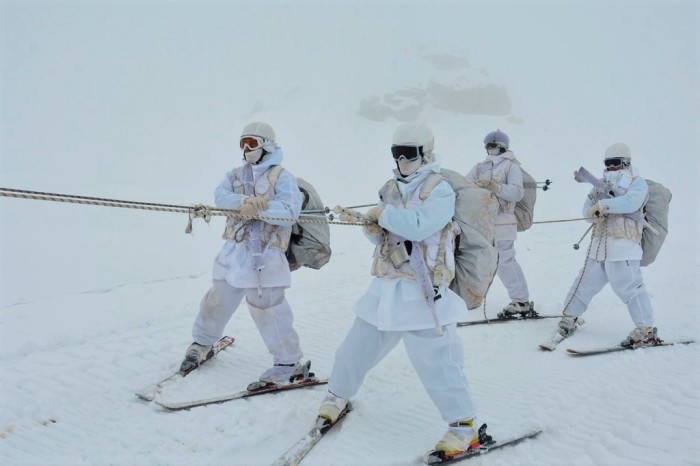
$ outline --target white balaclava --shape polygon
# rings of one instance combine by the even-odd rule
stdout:
[[[244,159],[251,164],[257,164],[261,162],[265,154],[272,151],[276,145],[275,140],[275,133],[273,129],[269,124],[262,122],[252,122],[245,126],[241,134],[241,139],[251,136],[262,139],[262,144],[252,150],[249,146],[242,147]]]

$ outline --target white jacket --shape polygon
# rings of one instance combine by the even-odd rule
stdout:
[[[213,279],[224,279],[232,286],[239,288],[257,288],[258,280],[251,251],[247,242],[238,242],[228,240],[214,260]],[[267,221],[267,223],[283,226],[292,226],[300,214],[303,198],[295,178],[289,171],[285,170],[280,173],[275,189],[274,197],[270,201],[268,210],[259,212],[259,215],[287,219],[289,220]],[[262,287],[289,287],[291,283],[291,273],[284,251],[263,246],[263,267],[261,274]],[[230,170],[215,191],[215,203],[218,208],[239,209],[248,196],[235,193],[233,189],[234,170]],[[282,148],[278,148],[273,152],[268,154],[260,164],[253,166],[253,175],[256,180],[273,166],[281,164],[283,157]]]
[[[587,257],[600,262],[609,261],[641,260],[643,253],[640,241],[642,227],[632,220],[623,218],[622,214],[632,214],[640,210],[646,202],[648,195],[648,187],[645,179],[639,177],[635,168],[612,172],[605,171],[603,180],[610,183],[609,189],[615,192],[616,196],[600,200],[600,204],[608,207],[607,221],[603,227],[594,226],[594,228],[605,228],[604,232],[600,233],[594,232],[592,236],[592,243]],[[593,188],[584,203],[582,211],[584,216],[588,217],[588,210],[598,201],[595,188]],[[631,234],[626,237],[623,232],[616,231],[620,225],[624,226],[631,222],[638,231],[638,235]]]
[[[496,225],[496,241],[507,240],[515,240],[517,236],[517,219],[513,213],[516,202],[521,200],[524,194],[522,171],[519,162],[512,151],[508,151],[499,155],[489,155],[484,161],[479,163],[472,168],[466,177],[472,181],[481,180],[491,180],[500,184],[500,190],[495,194],[499,202],[499,211],[495,221]]]
[[[426,302],[420,285],[416,280],[409,278],[392,278],[376,277],[371,283],[369,288],[354,306],[353,310],[358,317],[383,331],[408,331],[434,328],[435,324],[431,310]],[[399,208],[379,202],[384,208],[379,220],[379,226],[411,241],[422,241],[440,231],[453,221],[455,201],[455,193],[447,182],[443,181],[434,188],[428,198],[415,208]],[[444,325],[457,322],[466,318],[467,309],[464,301],[455,293],[445,286],[440,286],[439,291],[441,297],[434,302],[440,323]],[[436,161],[420,167],[414,174],[405,179],[394,170],[403,201],[416,200],[414,194],[421,186],[428,176],[440,170],[439,161],[436,156]],[[368,236],[375,245],[382,241],[382,235],[374,237]]]

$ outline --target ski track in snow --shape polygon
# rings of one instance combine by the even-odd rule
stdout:
[[[200,298],[209,285],[209,276],[183,281],[154,281],[141,287],[116,288],[109,294],[63,296],[52,302],[83,320],[85,325],[69,333],[61,326],[42,329],[33,343],[2,345],[3,393],[13,403],[5,404],[0,428],[3,464],[111,464],[116,457],[123,464],[182,464],[194,456],[202,465],[223,462],[246,465],[270,464],[311,427],[326,387],[316,387],[173,413],[135,398],[133,392],[174,372],[189,342],[188,332]],[[542,353],[536,346],[556,328],[556,319],[459,328],[465,345],[466,368],[481,422],[486,422],[493,437],[505,438],[533,428],[545,429],[540,438],[481,458],[484,465],[575,464],[667,464],[671,454],[678,465],[691,465],[698,458],[694,442],[699,411],[700,376],[689,368],[699,358],[698,344],[577,359],[565,355],[565,347],[593,347],[619,340],[629,326],[624,308],[605,316],[594,306],[584,327],[552,353]],[[369,374],[354,403],[354,411],[305,458],[304,465],[416,465],[442,434],[444,425],[399,346]],[[351,306],[369,282],[368,263],[345,271],[343,246],[322,272],[304,271],[295,276],[295,286],[288,293],[306,357],[319,376],[327,376],[333,363],[333,354],[352,322]],[[233,345],[197,371],[164,389],[160,399],[178,401],[222,395],[241,390],[269,365],[269,358],[244,305],[235,314],[225,332],[237,338]],[[21,318],[38,314],[47,302],[27,304],[4,321],[17,330],[16,342],[32,335]],[[664,326],[662,337],[683,336],[680,324]],[[369,258],[372,248],[357,240],[355,252]],[[168,296],[167,304],[148,300],[150,296]],[[542,296],[540,311],[555,312]],[[474,319],[483,317],[480,309],[470,312]],[[492,295],[498,296],[505,292],[494,285]],[[491,298],[487,308],[496,309],[496,298]],[[602,299],[614,303],[614,295]],[[38,322],[25,322],[31,329]]]

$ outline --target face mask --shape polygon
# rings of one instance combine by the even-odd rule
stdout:
[[[493,156],[500,155],[501,151],[500,152],[500,148],[494,148],[490,149],[487,149],[487,154]]]
[[[247,162],[251,164],[255,164],[259,162],[260,161],[262,157],[263,151],[262,146],[258,148],[250,151],[244,151],[244,158]]]
[[[414,160],[409,161],[402,157],[397,161],[397,167],[400,173],[404,178],[409,176],[413,174],[421,166],[422,162],[422,158],[418,158]]]

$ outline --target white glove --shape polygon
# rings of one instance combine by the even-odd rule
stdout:
[[[378,205],[369,210],[364,216],[365,220],[369,221],[367,222],[377,223],[380,216],[383,211],[383,207],[381,207]]]
[[[367,235],[372,236],[378,236],[383,234],[384,230],[382,227],[375,223],[370,223],[362,225],[363,230]]]
[[[263,211],[268,209],[269,205],[268,201],[261,197],[257,196],[254,196],[246,198],[240,208],[239,212],[241,216],[246,217],[252,217],[257,216],[259,211]]]
[[[351,223],[358,223],[362,215],[358,212],[353,210],[345,209],[337,205],[333,210],[339,217],[340,221]]]
[[[261,211],[267,210],[269,208],[269,204],[267,200],[259,196],[253,196],[245,199],[243,204],[250,204],[254,208],[256,212]]]
[[[477,180],[475,183],[480,187],[484,189],[486,189],[495,194],[500,190],[500,184],[495,182],[491,180]]]
[[[589,209],[587,213],[589,217],[593,223],[603,223],[606,219],[605,215],[609,209],[608,207],[597,202]]]

